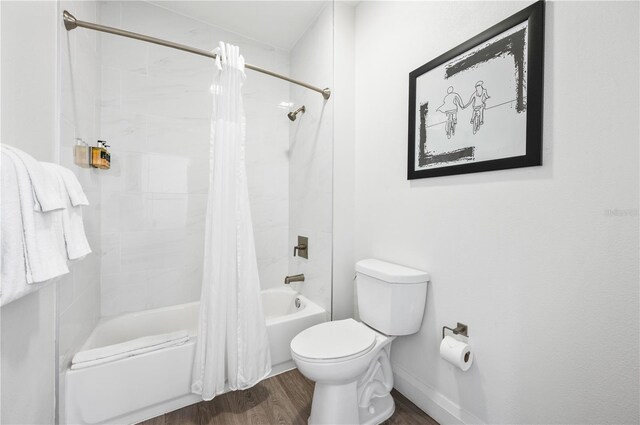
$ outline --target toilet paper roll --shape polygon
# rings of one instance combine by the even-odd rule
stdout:
[[[473,361],[473,353],[470,349],[469,345],[462,341],[456,339],[450,336],[445,336],[440,345],[440,353],[441,357],[463,371],[467,371],[470,367]]]

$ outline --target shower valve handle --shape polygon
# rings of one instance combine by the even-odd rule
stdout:
[[[299,250],[300,251],[305,251],[307,248],[306,244],[300,244],[296,246],[294,246],[293,257],[297,256]]]
[[[297,245],[294,247],[293,256],[295,257],[297,256],[306,259],[308,259],[308,248],[309,246],[307,237],[298,235]]]

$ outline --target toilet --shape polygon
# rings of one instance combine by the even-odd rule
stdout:
[[[318,324],[299,333],[291,342],[292,357],[301,373],[315,383],[315,387],[309,424],[355,424],[370,425],[382,423],[393,414],[395,406],[390,392],[393,386],[390,358],[391,343],[396,336],[415,334],[420,328],[424,313],[429,273],[375,259],[366,259],[356,263],[356,287],[360,322],[353,319],[340,320]]]

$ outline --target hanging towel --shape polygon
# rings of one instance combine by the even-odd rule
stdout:
[[[43,284],[28,284],[26,280],[24,242],[22,227],[22,220],[17,178],[13,161],[6,155],[0,154],[1,160],[1,191],[2,202],[0,202],[1,213],[1,251],[2,255],[0,273],[0,305],[4,305],[40,288]]]
[[[79,206],[88,206],[89,202],[83,189],[75,174],[70,170],[57,164],[51,163],[41,162],[42,165],[56,171],[63,182],[72,206],[76,207]]]
[[[79,352],[73,357],[71,369],[79,369],[98,365],[158,350],[169,347],[182,345],[189,340],[189,334],[187,330],[184,330],[175,332],[164,334],[143,337],[132,340],[126,342]]]
[[[69,170],[57,164],[47,163],[42,162],[42,165],[51,180],[56,182],[59,191],[63,193],[66,205],[65,209],[61,211],[63,234],[66,248],[67,258],[70,260],[77,260],[82,258],[92,252],[86,237],[82,215],[82,206],[73,206],[72,202],[72,198],[75,198],[79,205],[88,205],[88,201],[84,193],[80,184],[74,174]],[[69,191],[69,186],[65,182],[65,176],[67,172],[72,175],[66,177],[74,191],[73,197]]]
[[[32,181],[24,161],[20,158],[28,155],[24,153],[20,156],[14,152],[14,148],[8,149],[5,144],[2,148],[2,157],[11,160],[15,173],[20,209],[22,237],[26,280],[29,284],[45,281],[69,272],[66,262],[66,252],[62,227],[62,212],[58,210],[50,210],[46,212],[39,212],[34,209],[35,202]],[[54,179],[47,184],[52,193],[48,194],[48,199],[64,199]],[[44,170],[36,161],[39,177],[44,180],[46,175]],[[7,247],[7,249],[19,249],[16,247]],[[3,262],[5,253],[3,249]]]
[[[2,148],[13,153],[22,162],[28,173],[32,186],[34,204],[33,207],[35,211],[46,212],[65,208],[64,200],[59,192],[55,187],[55,182],[48,179],[40,163],[28,154],[11,146],[3,144]]]

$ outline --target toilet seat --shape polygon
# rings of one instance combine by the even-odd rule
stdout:
[[[296,356],[311,362],[332,362],[349,360],[363,355],[372,350],[376,343],[376,332],[365,325],[352,319],[347,319],[338,321],[327,322],[313,326],[299,333],[291,342],[291,351]]]

